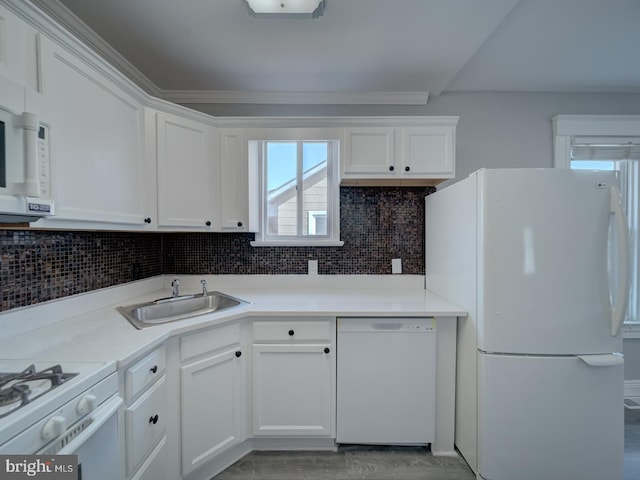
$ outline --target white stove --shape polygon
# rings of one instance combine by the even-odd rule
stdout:
[[[118,386],[115,362],[73,362],[35,361],[11,359],[0,361],[0,453],[11,454],[59,453],[68,444],[98,420],[96,413],[109,402],[120,405],[122,401],[118,395]]]
[[[37,370],[34,363],[23,370],[19,371],[0,371],[0,418],[4,418],[13,412],[31,403],[41,396],[56,388],[77,375],[77,373],[64,372],[60,364],[53,365],[42,370]]]

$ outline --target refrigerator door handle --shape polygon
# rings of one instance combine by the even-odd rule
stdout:
[[[629,296],[630,282],[629,259],[629,249],[628,240],[629,232],[627,222],[621,204],[618,189],[613,185],[610,190],[610,201],[611,211],[615,214],[618,242],[619,257],[618,280],[617,284],[619,289],[616,295],[615,305],[612,306],[611,319],[611,336],[618,336],[625,317],[627,304]]]
[[[595,367],[604,367],[615,366],[624,364],[624,358],[622,354],[613,353],[611,354],[580,355],[577,355],[577,359],[578,358],[586,363],[587,365]]]

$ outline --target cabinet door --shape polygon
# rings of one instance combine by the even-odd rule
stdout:
[[[242,387],[242,363],[244,359],[239,349],[234,349],[181,367],[182,395],[181,413],[182,427],[182,474],[186,475],[207,462],[226,449],[241,441],[242,431],[243,400]]]
[[[345,129],[345,143],[343,176],[362,174],[393,174],[395,170],[395,140],[394,127],[355,127]]]
[[[243,138],[242,129],[221,129],[219,133],[220,151],[220,171],[218,184],[220,196],[220,230],[225,231],[237,231],[244,232],[251,231],[249,217],[248,164],[248,149],[247,142]]]
[[[38,59],[40,37],[38,32],[4,7],[0,6],[0,76],[6,77],[19,84],[34,90],[39,91],[40,84],[39,80],[40,70]]]
[[[453,168],[454,162],[454,139],[452,127],[441,127],[405,127],[401,129],[403,164],[401,168],[401,173],[406,176],[410,176],[451,178],[454,174]]]
[[[335,400],[334,389],[335,369],[334,354],[330,349],[330,345],[269,345],[255,344],[253,348],[253,412],[253,435],[329,436],[333,434],[333,421]]]
[[[207,125],[171,114],[161,112],[157,114],[157,166],[158,188],[158,225],[172,227],[195,227],[205,230],[214,230],[215,224],[213,198],[213,176],[214,158],[212,150],[212,128]]]
[[[144,134],[144,115],[142,106],[138,101],[105,76],[51,41],[44,41],[44,94],[48,99],[51,121],[51,135],[52,188],[56,206],[56,217],[52,217],[51,226],[58,220],[73,220],[102,223],[117,228],[117,224],[144,226],[146,196],[145,192],[143,148]]]

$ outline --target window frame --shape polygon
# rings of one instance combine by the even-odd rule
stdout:
[[[260,228],[251,244],[256,247],[271,246],[341,246],[345,243],[340,240],[340,202],[339,197],[340,175],[340,149],[341,137],[332,129],[298,129],[288,129],[284,132],[279,129],[275,129],[271,132],[262,132],[251,137],[249,151],[253,153],[254,157],[250,163],[255,167],[258,173],[257,178]],[[328,235],[324,236],[304,234],[299,228],[299,235],[268,235],[267,226],[267,190],[265,182],[265,151],[267,142],[325,142],[329,142],[329,154],[327,160],[327,223]],[[298,183],[303,180],[298,171]]]
[[[571,153],[572,139],[578,137],[640,137],[640,116],[632,115],[558,115],[553,118],[553,129],[554,167],[571,169]],[[640,338],[640,311],[638,317],[633,321],[625,321],[622,328],[623,338]],[[636,290],[640,287],[635,285]]]

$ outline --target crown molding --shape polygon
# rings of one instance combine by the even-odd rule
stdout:
[[[292,128],[325,128],[348,127],[369,127],[394,125],[400,127],[424,126],[455,127],[459,120],[459,116],[334,116],[278,116],[274,117],[252,116],[240,116],[228,117],[220,116],[215,118],[215,126],[226,128]]]
[[[257,91],[231,91],[209,90],[164,90],[161,97],[169,101],[185,104],[317,104],[354,105],[366,104],[389,105],[426,105],[429,96],[429,92],[279,92]]]

